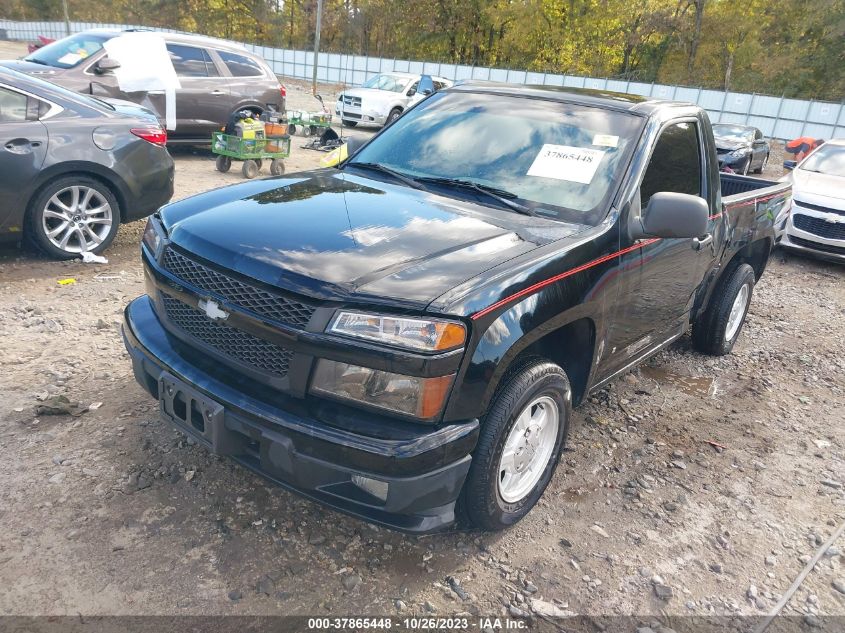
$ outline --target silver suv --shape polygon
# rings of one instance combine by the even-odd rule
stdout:
[[[177,129],[169,133],[169,142],[208,142],[212,131],[220,129],[233,113],[244,109],[285,111],[286,90],[263,59],[234,43],[196,35],[162,33],[181,87],[176,96]],[[41,48],[20,60],[0,61],[0,65],[45,79],[77,92],[138,102],[156,111],[160,118],[164,119],[164,98],[163,94],[125,93],[119,89],[113,71],[116,62],[108,59],[102,44],[126,31],[97,29],[69,36]]]

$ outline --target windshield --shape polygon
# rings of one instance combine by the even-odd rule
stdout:
[[[350,163],[377,163],[414,178],[443,178],[464,180],[512,193],[513,200],[544,217],[585,224],[597,224],[604,216],[611,197],[617,187],[641,131],[644,119],[635,115],[556,101],[464,92],[437,93],[406,113],[354,156]]]
[[[371,78],[364,83],[362,87],[389,91],[398,93],[402,92],[405,86],[409,81],[408,77],[386,74],[380,74]]]
[[[827,144],[821,146],[813,152],[800,164],[799,169],[809,171],[840,177],[845,177],[845,145],[837,145]]]
[[[713,136],[720,140],[725,140],[735,142],[753,141],[755,133],[753,129],[742,126],[722,125],[713,125]]]
[[[48,66],[66,69],[74,67],[81,63],[87,58],[101,50],[104,42],[111,38],[105,35],[83,34],[76,34],[62,39],[47,45],[26,56],[24,60]]]

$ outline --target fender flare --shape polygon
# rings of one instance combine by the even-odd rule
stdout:
[[[596,316],[602,308],[594,302],[582,303],[554,316],[541,324],[523,328],[519,321],[525,314],[533,311],[529,303],[536,303],[538,295],[532,295],[509,308],[488,325],[473,351],[471,365],[482,365],[494,360],[492,372],[484,376],[487,383],[480,400],[480,410],[485,411],[514,363],[532,345],[544,337],[554,333],[578,321],[587,320],[592,328],[592,340],[588,343],[591,349],[589,367],[587,371],[586,388],[592,382],[597,356],[597,342],[601,336]]]

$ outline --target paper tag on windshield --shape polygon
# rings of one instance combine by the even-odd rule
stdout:
[[[82,59],[81,55],[74,53],[68,53],[63,56],[56,61],[62,64],[74,65]]]
[[[596,146],[600,146],[616,148],[618,145],[619,137],[614,135],[600,134],[596,134],[593,139],[592,145]]]
[[[591,182],[606,151],[592,149],[550,144],[544,144],[528,171],[526,175],[588,184]]]

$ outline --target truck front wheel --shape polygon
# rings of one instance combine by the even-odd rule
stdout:
[[[483,422],[479,440],[461,496],[461,507],[467,519],[476,527],[487,530],[500,530],[514,524],[527,514],[540,498],[552,477],[561,453],[571,415],[571,389],[566,373],[557,365],[538,358],[527,362],[514,372],[497,394]]]
[[[739,336],[747,314],[755,282],[754,268],[747,264],[741,264],[725,279],[720,282],[719,286],[714,292],[707,310],[693,323],[692,338],[695,348],[702,353],[717,356],[726,355],[730,352]]]

